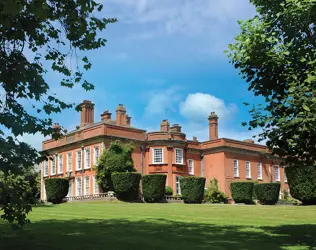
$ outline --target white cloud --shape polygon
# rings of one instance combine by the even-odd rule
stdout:
[[[234,115],[238,110],[237,106],[234,104],[226,104],[223,100],[209,94],[203,93],[195,93],[193,94],[189,94],[184,102],[181,102],[179,106],[180,114],[188,119],[193,122],[197,122],[201,121],[206,120],[209,115],[212,111],[216,112],[220,119],[223,120],[227,119]]]
[[[129,55],[127,53],[123,52],[117,54],[115,54],[114,57],[115,60],[121,62],[125,61],[129,59]]]
[[[159,89],[146,94],[146,98],[149,100],[145,109],[145,116],[160,115],[162,115],[169,111],[171,111],[175,112],[177,108],[175,104],[176,103],[180,101],[180,96],[178,92],[180,88],[177,86],[171,86],[170,88],[163,90]]]
[[[143,30],[140,34],[133,35],[134,38],[143,39],[148,39],[167,34],[171,34],[180,33],[191,36],[195,36],[199,34],[204,36],[217,37],[225,39],[232,29],[239,19],[246,19],[252,16],[255,12],[254,7],[250,4],[248,0],[227,0],[223,1],[213,0],[178,0],[170,1],[148,0],[109,0],[104,1],[105,9],[109,11],[112,16],[116,16],[118,20],[126,23],[137,24],[149,24],[152,26],[146,31]]]

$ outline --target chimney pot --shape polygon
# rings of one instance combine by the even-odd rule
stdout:
[[[167,119],[165,119],[161,122],[160,127],[160,131],[163,132],[168,132],[170,127],[170,124]]]
[[[126,126],[127,125],[126,114],[126,108],[122,105],[124,104],[119,104],[116,109],[116,125],[122,126]]]

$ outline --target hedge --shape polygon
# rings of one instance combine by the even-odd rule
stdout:
[[[181,192],[184,203],[202,203],[204,195],[205,182],[205,178],[203,177],[196,177],[190,176],[192,177],[184,177],[180,179],[180,184]]]
[[[142,185],[143,197],[145,201],[150,203],[157,202],[163,200],[165,193],[165,187],[167,175],[157,174],[153,174],[155,175],[146,175],[142,177]]]
[[[165,189],[165,195],[173,195],[173,190],[170,186],[166,186]]]
[[[242,203],[249,204],[253,203],[252,198],[254,182],[232,182],[230,186],[231,187],[231,191],[232,197],[236,204],[237,203]]]
[[[141,174],[139,173],[134,173],[126,172],[124,173],[112,173],[111,177],[113,184],[114,190],[118,199],[124,201],[133,201],[138,200],[139,196],[139,186],[141,178]]]
[[[57,204],[61,203],[68,193],[69,189],[69,183],[68,179],[60,178],[51,178],[45,180],[45,187],[48,201],[54,203],[52,204]]]
[[[316,205],[316,166],[297,166],[293,167],[285,167],[285,171],[288,181],[291,196],[296,199],[301,201],[304,205]]]
[[[277,203],[279,199],[280,187],[280,183],[263,183],[259,184],[255,184],[254,186],[254,189],[256,194],[257,200],[259,200],[260,203],[264,205],[273,205]]]

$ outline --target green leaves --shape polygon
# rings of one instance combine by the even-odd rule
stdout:
[[[267,145],[272,153],[285,158],[288,165],[294,165],[302,161],[306,164],[313,164],[316,160],[316,79],[315,75],[316,61],[315,16],[316,2],[308,0],[304,1],[294,0],[287,1],[277,0],[272,1],[260,0],[251,0],[257,9],[258,15],[251,19],[240,23],[240,33],[235,39],[235,44],[229,45],[227,54],[233,66],[239,70],[241,77],[247,81],[249,88],[255,95],[264,97],[265,105],[261,107],[255,105],[250,109],[251,119],[248,123],[249,129],[261,127],[263,132],[259,136],[259,140],[267,140]]]
[[[15,138],[26,133],[33,134],[38,133],[55,138],[59,138],[53,128],[50,115],[75,106],[73,103],[67,103],[68,100],[59,100],[58,96],[50,94],[52,84],[57,84],[46,77],[46,73],[53,71],[62,79],[59,85],[63,87],[72,88],[76,84],[80,85],[86,90],[93,90],[95,86],[84,78],[83,71],[90,70],[93,65],[85,55],[82,60],[83,66],[72,65],[72,58],[77,59],[79,52],[83,53],[88,50],[93,50],[105,46],[107,40],[100,36],[100,31],[104,30],[108,24],[117,22],[115,18],[96,18],[95,13],[101,11],[103,6],[93,0],[83,0],[79,1],[73,0],[32,1],[18,0],[0,0],[0,85],[5,97],[0,99],[0,126],[6,127],[12,137],[0,133],[0,170],[7,174],[11,171],[13,175],[21,166],[28,167],[41,159],[41,155],[28,145],[19,141]],[[5,213],[2,218],[21,225],[25,225],[28,203],[23,200],[22,191],[15,194],[7,205],[3,209]]]

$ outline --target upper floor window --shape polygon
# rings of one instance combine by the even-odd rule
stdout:
[[[86,148],[85,151],[85,169],[90,168],[90,148]]]
[[[260,163],[258,163],[257,167],[258,175],[258,179],[261,180],[262,180],[262,164]]]
[[[59,155],[58,158],[58,173],[63,173],[63,155]]]
[[[238,160],[234,160],[234,177],[239,177],[239,171]]]
[[[51,160],[51,175],[55,175],[56,173],[56,158],[54,155]]]
[[[188,162],[188,171],[190,175],[194,175],[194,160],[193,159],[189,159]]]
[[[48,176],[48,160],[47,160],[45,161],[44,162],[44,176]]]
[[[251,178],[251,169],[250,162],[248,161],[246,161],[246,178]]]
[[[179,164],[183,164],[183,149],[176,148],[176,163]]]
[[[163,163],[163,149],[161,148],[153,148],[153,163]]]
[[[82,168],[82,161],[81,150],[80,150],[76,152],[76,170],[81,170]]]
[[[68,153],[67,154],[67,171],[72,171],[72,153],[70,152]]]
[[[279,166],[276,166],[274,167],[275,171],[275,181],[280,181],[280,171]]]
[[[100,150],[99,146],[95,146],[97,147],[94,147],[94,165],[96,165],[100,156]]]

